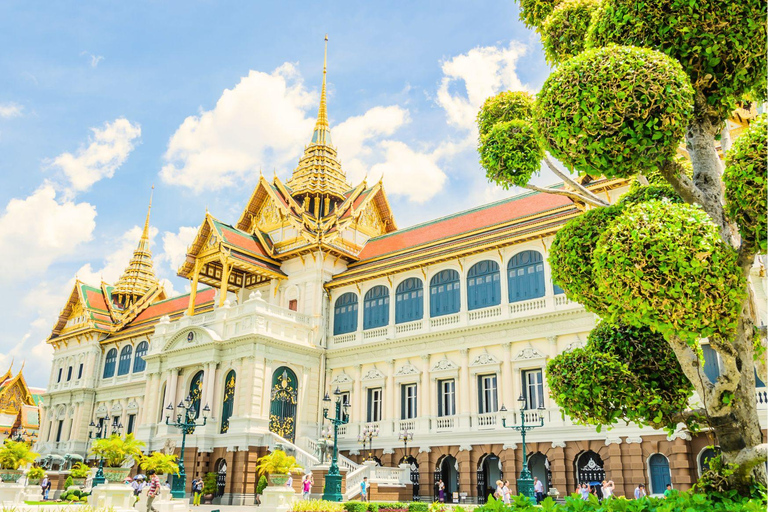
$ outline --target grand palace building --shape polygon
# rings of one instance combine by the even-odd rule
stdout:
[[[50,460],[86,459],[92,423],[109,425],[117,418],[122,434],[133,433],[152,450],[180,451],[182,434],[164,420],[186,396],[200,409],[210,406],[208,422],[186,437],[185,465],[188,477],[218,472],[221,503],[254,504],[257,459],[278,445],[292,453],[322,481],[327,433],[322,401],[327,392],[347,402],[349,423],[339,428],[339,446],[347,499],[356,496],[362,476],[370,476],[375,496],[403,495],[402,488],[428,501],[434,496],[434,481],[442,479],[450,498],[483,500],[501,478],[510,480],[514,491],[523,456],[520,434],[502,424],[544,423],[527,434],[529,468],[547,487],[563,494],[574,492],[577,483],[613,479],[619,495],[630,494],[637,484],[645,483],[653,494],[661,493],[668,482],[680,490],[691,487],[713,453],[711,436],[680,430],[672,434],[625,424],[606,430],[577,425],[563,415],[548,393],[545,364],[558,353],[582,347],[599,318],[568,299],[551,278],[547,257],[556,231],[583,210],[565,196],[530,192],[405,229],[398,228],[382,182],[349,184],[331,139],[327,113],[325,70],[319,112],[311,139],[288,181],[261,177],[238,219],[220,220],[206,213],[178,274],[191,282],[191,293],[169,298],[154,273],[148,234],[150,217],[147,213],[143,235],[123,275],[114,284],[76,282],[48,340],[55,351],[36,450]],[[588,183],[589,190],[613,202],[629,188],[626,180],[602,179]],[[753,282],[758,304],[766,304],[764,269],[756,265]],[[706,346],[708,374],[718,375],[718,356]],[[763,412],[768,405],[766,388],[761,383],[755,398]]]

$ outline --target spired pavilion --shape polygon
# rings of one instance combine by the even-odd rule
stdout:
[[[449,500],[485,501],[498,479],[516,480],[524,460],[518,433],[502,427],[501,405],[508,407],[507,424],[543,420],[545,425],[528,433],[529,468],[551,492],[572,493],[578,483],[612,479],[620,496],[644,481],[652,494],[661,494],[669,481],[678,489],[690,488],[713,454],[708,436],[682,430],[672,435],[627,424],[604,432],[573,424],[550,398],[544,372],[548,359],[583,345],[597,318],[567,298],[551,280],[547,257],[555,232],[568,220],[580,214],[579,207],[563,196],[527,193],[404,229],[397,228],[382,182],[349,184],[331,139],[324,67],[319,112],[313,133],[288,182],[261,177],[237,221],[228,224],[207,212],[177,274],[191,281],[191,293],[169,298],[154,273],[148,235],[149,211],[140,241],[122,277],[113,285],[76,282],[48,340],[55,352],[36,451],[53,456],[86,454],[90,423],[117,421],[154,450],[180,450],[180,432],[164,423],[180,401],[189,396],[198,412],[207,404],[211,411],[207,424],[187,436],[184,456],[188,487],[194,475],[218,473],[217,501],[224,504],[254,504],[258,458],[277,446],[288,450],[315,476],[315,494],[321,495],[329,442],[322,414],[326,392],[348,403],[348,423],[339,429],[340,464],[346,476],[342,492],[348,500],[358,495],[363,475],[372,483],[373,499],[433,499],[437,480],[443,480]],[[614,202],[629,186],[624,180],[598,179],[586,186]],[[717,376],[719,358],[708,348],[708,371]],[[768,407],[765,387],[756,394],[759,408]],[[756,294],[765,299],[765,279],[756,279]],[[358,442],[363,432],[374,432],[369,446]]]
[[[12,375],[12,365],[4,374],[0,375],[0,443],[9,438],[14,439],[18,438],[24,441],[32,441],[38,436],[40,424],[40,408],[42,404],[42,394],[46,391],[39,388],[29,388],[22,374],[23,366],[16,375]]]

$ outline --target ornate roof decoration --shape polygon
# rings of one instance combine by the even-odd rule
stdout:
[[[159,282],[154,272],[151,252],[149,246],[149,223],[152,201],[151,195],[149,205],[141,238],[128,266],[118,280],[112,292],[113,303],[124,309],[129,307],[143,297],[152,289],[159,286]]]
[[[418,369],[410,363],[406,363],[398,369],[394,376],[416,375],[420,373]]]
[[[475,357],[470,366],[479,366],[499,364],[499,360],[494,356],[486,352]]]
[[[381,371],[374,367],[367,372],[362,376],[362,380],[370,380],[381,379],[385,378],[385,376]]]
[[[432,372],[438,371],[455,370],[459,368],[459,365],[445,357],[439,361],[430,368]]]

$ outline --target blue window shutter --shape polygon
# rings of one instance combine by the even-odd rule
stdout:
[[[468,272],[467,277],[467,306],[469,310],[489,307],[500,303],[500,294],[499,267],[495,261],[488,260],[484,260],[472,266]]]
[[[517,254],[510,259],[507,268],[509,302],[517,302],[545,296],[545,286],[543,262],[543,258],[539,252],[528,250]]]
[[[456,313],[460,310],[460,299],[459,282],[460,280],[458,272],[452,269],[446,269],[436,274],[430,281],[430,316],[433,317]]]
[[[357,296],[351,291],[340,296],[336,301],[334,309],[334,335],[338,335],[346,333],[357,331]]]

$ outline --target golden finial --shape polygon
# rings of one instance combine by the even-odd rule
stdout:
[[[148,239],[149,225],[150,215],[152,204],[153,193],[154,189],[154,185],[152,185],[151,190],[150,197],[147,214],[146,216],[145,223],[141,239]]]
[[[313,137],[313,142],[318,143],[322,143],[326,142],[326,133],[329,127],[327,112],[327,58],[328,36],[326,33],[325,40],[324,60],[323,71],[323,78],[322,83],[320,104],[318,112],[318,116],[315,128],[315,133]]]

